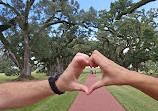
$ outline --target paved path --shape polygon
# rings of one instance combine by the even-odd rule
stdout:
[[[81,92],[78,94],[74,102],[69,110],[70,111],[125,111],[125,110],[119,103],[111,94],[105,87],[102,87],[102,88],[95,90],[91,95],[87,96],[85,93]],[[94,83],[99,80],[98,79],[95,74],[90,74],[85,83],[83,84],[86,85],[88,87],[89,87]]]

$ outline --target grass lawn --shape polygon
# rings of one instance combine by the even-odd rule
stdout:
[[[108,86],[107,88],[112,94],[120,103],[126,110],[127,111],[158,111],[158,102],[150,97],[146,95],[140,91],[136,89],[129,86]],[[66,93],[60,96],[56,95],[49,97],[35,104],[25,108],[16,109],[12,110],[6,110],[9,111],[51,111],[68,111],[76,97],[78,93],[79,92],[66,92]],[[81,83],[84,83],[87,77],[90,70],[96,70],[97,74],[97,75],[100,79],[102,75],[101,72],[101,71],[98,67],[98,69],[84,69],[83,74],[82,73],[79,79],[80,84]],[[15,79],[18,76],[12,76],[8,77],[3,74],[0,74],[0,82],[7,80]],[[32,73],[33,76],[40,79],[47,79],[48,77],[41,73],[40,74]]]
[[[107,88],[112,94],[120,103],[126,110],[127,111],[158,111],[158,101],[155,100],[138,90],[132,87],[128,86],[108,86]],[[101,77],[102,73],[97,73],[97,75],[100,79]]]
[[[10,110],[5,110],[8,111],[68,111],[71,106],[71,105],[75,99],[78,93],[78,91],[74,91],[76,92],[67,92],[64,94],[59,96],[57,95],[51,96],[33,105],[23,108],[16,109]],[[88,76],[88,73],[84,72],[83,72],[80,77],[78,81],[83,84]],[[49,77],[45,77],[45,74],[33,74],[34,77],[39,78],[46,79]]]
[[[7,80],[11,80],[17,78],[19,76],[5,76],[5,73],[0,73],[0,83],[1,83]]]
[[[4,73],[0,73],[0,83],[5,82],[7,80],[12,80],[18,78],[18,76],[5,76],[5,74]],[[32,76],[36,77],[34,78],[43,79],[48,79],[48,76],[44,76],[47,74],[43,73],[36,73],[32,72]]]

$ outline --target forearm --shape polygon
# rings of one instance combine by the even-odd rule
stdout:
[[[49,85],[48,80],[43,80],[41,81],[36,81],[26,82],[22,82],[8,83],[0,84],[0,110],[9,109],[18,108],[28,106],[37,102],[45,98],[54,94]]]
[[[140,74],[134,71],[131,71],[131,77],[128,79],[130,80],[129,85],[136,88],[140,90],[146,94],[157,100],[158,100],[158,79],[153,77],[142,74]]]

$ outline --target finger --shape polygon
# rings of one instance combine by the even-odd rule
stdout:
[[[93,85],[91,87],[88,92],[88,94],[90,94],[95,90],[103,86],[104,86],[104,85],[101,80],[97,82]]]
[[[90,64],[88,60],[89,58],[89,56],[83,53],[77,53],[75,57],[74,56],[74,60],[75,60],[79,63],[82,68],[85,68],[86,66],[90,66]]]
[[[105,64],[104,59],[97,55],[98,54],[93,53],[91,57],[90,56],[89,61],[92,61],[90,63],[93,63],[93,64],[91,64],[91,67],[94,66],[94,63],[96,64],[97,64],[96,67],[98,65],[102,68],[104,64]]]
[[[91,69],[93,66],[93,62],[89,61]]]
[[[88,88],[84,85],[80,84],[78,84],[79,90],[77,91],[82,91],[86,93],[87,95],[89,92]]]
[[[76,56],[82,56],[88,59],[89,57],[89,56],[83,53],[77,53]]]
[[[95,55],[99,56],[103,61],[104,59],[104,62],[108,63],[112,61],[110,60],[100,53],[99,51],[95,50],[94,49],[92,56]]]
[[[100,51],[95,50],[92,55],[95,54],[99,56],[101,58],[105,60],[103,61],[109,65],[111,65],[115,67],[120,68],[120,66],[111,60],[107,58],[99,52]]]
[[[99,52],[100,51],[94,50],[92,54],[92,55],[95,54],[101,57],[101,58],[105,58],[106,57]]]
[[[82,56],[79,56],[75,58],[75,60],[82,68],[86,68],[85,67],[90,65],[89,61],[87,60],[89,59]]]

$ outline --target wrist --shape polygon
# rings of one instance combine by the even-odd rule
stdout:
[[[59,85],[57,84],[56,83],[56,82],[62,74],[63,73],[59,73],[57,74],[56,74],[52,76],[51,75],[48,79],[50,86],[52,90],[55,94],[60,94],[58,95],[65,93],[60,91],[61,89],[60,90],[58,89]],[[57,81],[57,83],[58,83],[58,82]]]
[[[141,83],[142,76],[143,75],[135,71],[130,71],[129,74],[131,76],[127,77],[129,78],[128,85],[133,86],[134,84],[138,84]]]
[[[55,83],[57,87],[60,92],[65,92],[67,90],[64,90],[64,85],[62,80],[62,76],[61,75],[58,79],[58,81],[57,79]]]

